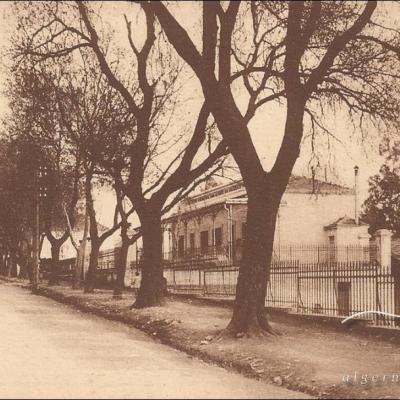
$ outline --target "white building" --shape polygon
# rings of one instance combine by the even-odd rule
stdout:
[[[367,224],[357,223],[350,216],[355,216],[355,201],[354,190],[334,184],[297,176],[292,176],[283,196],[277,219],[275,234],[275,247],[303,245],[368,245],[369,237]],[[192,252],[199,253],[208,251],[212,247],[218,249],[224,248],[230,256],[241,258],[239,254],[246,227],[247,195],[242,181],[212,188],[182,201],[174,214],[165,219],[164,250],[171,253],[173,258]]]

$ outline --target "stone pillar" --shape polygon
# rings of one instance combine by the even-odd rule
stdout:
[[[390,268],[391,264],[391,241],[392,231],[385,229],[380,229],[375,232],[374,235],[375,242],[377,246],[377,260],[381,266]]]
[[[358,236],[359,244],[364,247],[368,247],[371,235],[367,233],[360,233]]]
[[[364,262],[368,262],[370,259],[370,241],[371,235],[367,233],[360,233],[358,236],[359,244],[362,248],[362,261]]]

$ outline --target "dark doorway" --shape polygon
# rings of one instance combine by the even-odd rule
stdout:
[[[179,235],[178,244],[178,256],[181,257],[184,255],[184,237],[182,234],[180,237]]]
[[[217,247],[221,246],[222,244],[222,229],[223,228],[219,227],[214,230],[214,235],[215,241],[214,245]]]
[[[350,314],[350,294],[351,286],[350,282],[338,282],[338,309],[339,315],[346,316]]]
[[[200,234],[200,245],[202,252],[203,252],[207,251],[208,245],[208,231],[202,231]]]
[[[193,252],[195,247],[195,233],[190,233],[190,246],[191,252]]]

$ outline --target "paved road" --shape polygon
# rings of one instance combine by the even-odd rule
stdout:
[[[3,283],[0,287],[0,398],[302,398],[304,395],[252,380],[191,358],[184,354],[156,342],[140,331],[123,325],[85,314],[48,299],[32,295],[27,290]]]

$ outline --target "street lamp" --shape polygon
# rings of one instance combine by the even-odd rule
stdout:
[[[40,165],[35,172],[35,180],[34,203],[34,221],[33,244],[33,275],[32,290],[35,291],[37,290],[39,281],[39,270],[40,256],[39,252],[40,234],[40,202],[44,200],[48,197],[48,184],[47,180],[48,176],[48,170],[46,166]]]
[[[48,197],[48,170],[46,166],[39,166],[38,173],[38,190],[39,200],[43,200]]]

